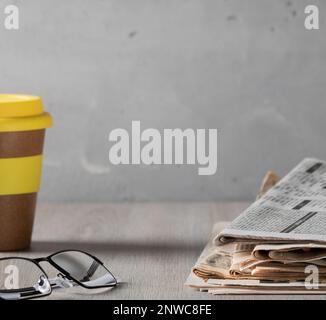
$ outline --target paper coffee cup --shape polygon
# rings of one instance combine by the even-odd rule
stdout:
[[[40,97],[21,95],[0,94],[0,251],[10,251],[22,249],[29,247],[31,240],[37,195],[40,187],[43,147],[45,133],[45,129],[52,125],[52,118],[48,113],[44,112]]]

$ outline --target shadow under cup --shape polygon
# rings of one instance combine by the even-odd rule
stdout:
[[[45,132],[45,128],[51,127],[52,120],[49,114],[44,113],[40,98],[31,96],[11,95],[0,95],[0,251],[11,251],[23,249],[29,247],[31,240],[37,196],[40,185],[42,166],[42,158]]]

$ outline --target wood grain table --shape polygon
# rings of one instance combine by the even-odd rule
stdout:
[[[59,289],[46,299],[225,299],[255,299],[278,298],[282,296],[214,296],[194,291],[183,286],[191,268],[207,242],[215,222],[233,220],[248,204],[243,202],[231,203],[189,203],[112,203],[38,204],[32,247],[24,252],[0,254],[0,256],[17,255],[32,257],[44,256],[59,250],[70,249],[82,249],[100,257],[114,274],[122,279],[123,283],[112,290],[95,292],[82,289]],[[295,298],[323,298],[323,296],[284,296],[288,299]]]

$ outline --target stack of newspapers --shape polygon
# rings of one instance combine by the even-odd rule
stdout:
[[[276,175],[270,172],[265,178],[257,200],[252,204],[232,222],[228,224],[219,223],[214,226],[212,237],[193,268],[185,284],[195,289],[213,294],[321,294],[326,293],[326,162],[314,159],[305,159],[282,179],[278,179]]]

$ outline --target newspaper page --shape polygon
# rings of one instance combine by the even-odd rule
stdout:
[[[249,277],[233,276],[231,271],[232,265],[232,255],[244,252],[245,246],[236,247],[233,243],[216,247],[211,238],[208,242],[206,246],[189,275],[184,285],[196,290],[213,294],[281,294],[289,293],[294,294],[320,294],[326,292],[326,283],[319,282],[318,289],[311,290],[307,290],[304,281],[299,281],[295,279],[291,279],[291,275],[287,275],[285,279],[278,278],[273,281],[268,280],[264,280],[264,277],[257,277],[253,276]],[[213,235],[220,231],[225,227],[226,223],[222,222],[215,225],[213,229]],[[271,246],[260,246],[254,247],[260,250],[275,250],[275,247]],[[294,249],[295,247],[285,246],[280,249]],[[268,279],[271,279],[270,274]]]
[[[261,198],[256,201],[218,235],[214,240],[216,245],[235,241],[252,241],[260,243],[282,243],[309,242],[326,243],[326,162],[315,159],[307,158],[300,163],[282,179],[266,192]]]

